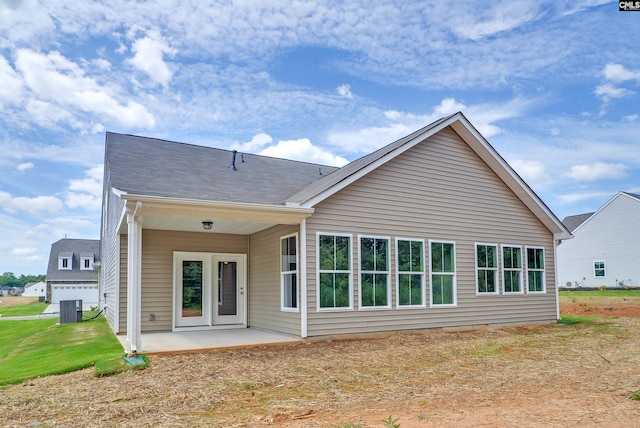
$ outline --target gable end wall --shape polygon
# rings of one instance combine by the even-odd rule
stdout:
[[[556,321],[556,304],[553,235],[522,203],[499,178],[464,142],[451,128],[446,128],[317,205],[315,213],[307,220],[308,306],[308,335],[314,336],[396,330]],[[395,237],[425,239],[425,263],[428,267],[428,239],[456,241],[457,307],[396,309]],[[475,242],[498,244],[512,244],[526,246],[545,247],[546,293],[538,294],[476,296]],[[316,232],[352,234],[354,310],[327,312],[318,312],[316,308]],[[391,246],[391,271],[392,309],[358,310],[358,234],[389,237]],[[429,298],[429,273],[427,269],[427,302]]]

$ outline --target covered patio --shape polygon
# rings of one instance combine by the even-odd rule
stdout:
[[[141,353],[149,354],[191,352],[207,350],[288,343],[298,343],[302,341],[300,338],[280,333],[253,328],[245,328],[241,329],[225,329],[178,332],[145,333],[141,334],[142,348]],[[118,335],[117,338],[126,350],[126,335]]]

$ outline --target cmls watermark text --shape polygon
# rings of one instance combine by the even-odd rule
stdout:
[[[619,1],[619,11],[640,11],[640,1]]]

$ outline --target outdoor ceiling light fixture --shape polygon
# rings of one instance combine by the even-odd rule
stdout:
[[[213,221],[208,221],[202,221],[202,225],[205,230],[211,230],[213,225]]]

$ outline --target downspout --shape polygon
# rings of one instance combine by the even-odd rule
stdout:
[[[127,335],[125,345],[125,350],[127,354],[134,354],[142,351],[141,330],[141,281],[142,225],[143,217],[141,213],[142,206],[142,202],[137,201],[134,209],[127,208],[128,242],[127,265]]]
[[[306,218],[302,218],[300,225],[300,249],[299,253],[300,261],[300,298],[301,332],[301,337],[306,339],[308,330],[307,321],[307,247],[306,249],[307,243]]]

